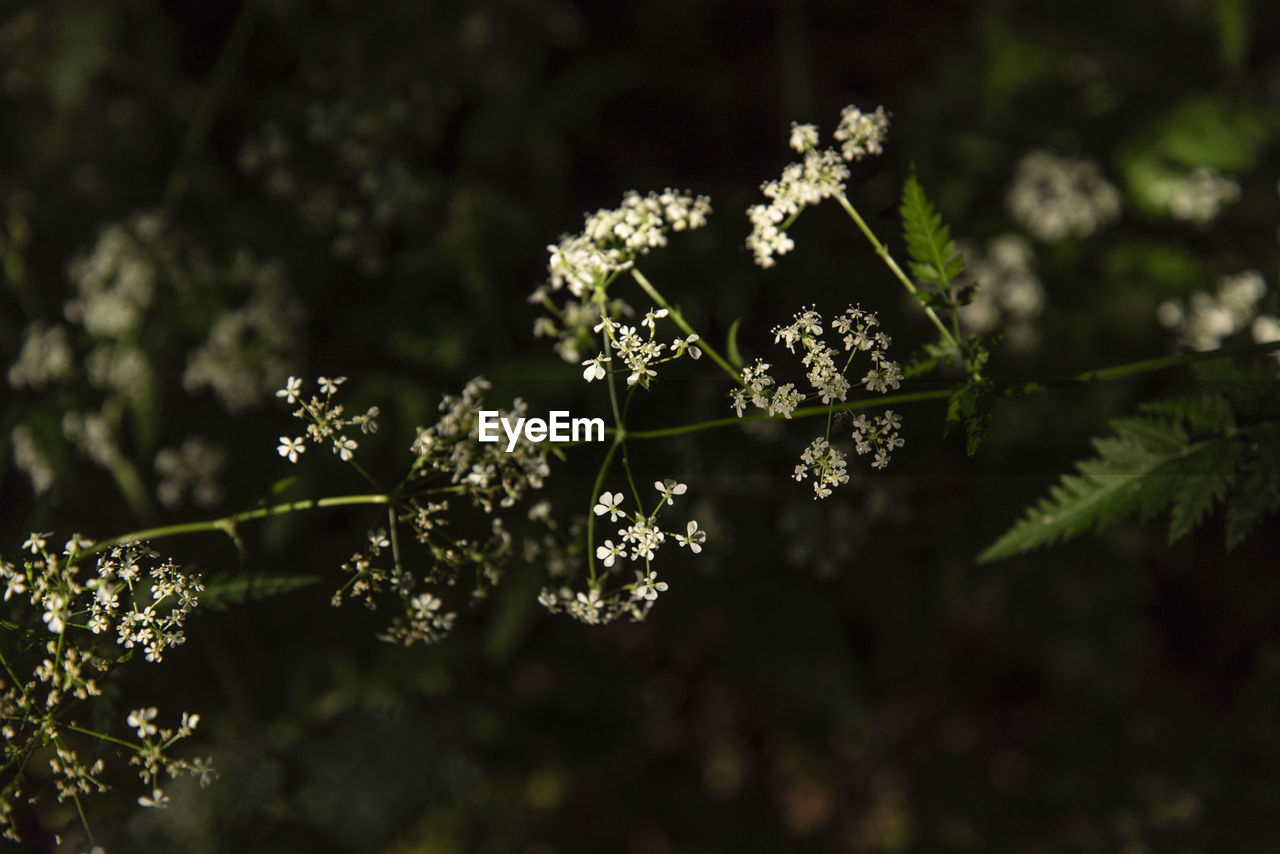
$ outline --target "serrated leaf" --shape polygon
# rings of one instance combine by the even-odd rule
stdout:
[[[904,185],[900,211],[909,257],[909,265],[916,278],[922,283],[935,285],[944,290],[948,289],[952,281],[963,272],[964,264],[949,231],[922,188],[915,175],[911,173]]]
[[[1009,557],[1074,537],[1092,530],[1102,531],[1135,512],[1148,517],[1169,503],[1170,493],[1150,478],[1184,457],[1188,452],[1176,425],[1152,421],[1142,423],[1135,419],[1118,419],[1113,424],[1117,430],[1117,436],[1096,438],[1092,443],[1099,457],[1076,463],[1078,474],[1063,476],[1060,482],[1016,524],[977,558],[982,563]]]
[[[1253,470],[1243,477],[1228,507],[1227,517],[1226,546],[1227,551],[1232,551],[1251,533],[1263,517],[1280,505],[1280,478],[1273,472]]]
[[[217,611],[224,610],[232,605],[269,598],[290,593],[319,582],[321,576],[223,575],[214,577],[206,582],[204,591],[199,597],[199,607],[204,610]]]
[[[989,427],[994,401],[989,382],[983,381],[969,384],[955,391],[948,400],[948,407],[946,415],[946,433],[960,424],[965,426],[966,438],[966,453],[972,457],[979,449]]]
[[[1181,467],[1184,471],[1178,478],[1173,492],[1174,498],[1170,516],[1169,543],[1173,544],[1189,534],[1219,502],[1224,500],[1235,482],[1235,470],[1241,446],[1239,442],[1227,438],[1205,443],[1199,450],[1185,459]]]
[[[737,337],[741,322],[741,317],[734,320],[729,329],[727,337],[727,344],[726,349],[728,361],[738,370],[742,370],[745,366],[745,362],[738,348]]]

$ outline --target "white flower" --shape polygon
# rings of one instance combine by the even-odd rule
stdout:
[[[606,373],[602,363],[611,360],[600,353],[597,357],[581,362],[585,369],[583,373],[584,379],[588,382],[595,380],[603,379]]]
[[[684,495],[687,491],[687,485],[668,478],[661,482],[655,481],[654,485],[656,489],[662,493],[660,501],[665,500],[668,505],[674,505],[673,496]]]
[[[169,797],[164,794],[162,790],[157,788],[153,792],[151,796],[140,796],[137,801],[142,807],[161,808],[166,807],[170,802]]]
[[[439,610],[443,603],[441,599],[429,593],[423,593],[414,598],[410,603],[414,609],[418,619],[424,619],[429,617],[434,612]]]
[[[18,575],[14,574],[7,577],[7,586],[4,598],[4,601],[8,601],[14,593],[21,594],[26,591],[25,579]]]
[[[305,452],[306,448],[302,437],[290,438],[282,436],[279,438],[280,444],[277,449],[280,456],[288,458],[291,463],[296,463],[298,459],[298,455]]]
[[[676,535],[677,542],[681,547],[688,546],[691,552],[695,554],[701,553],[702,545],[706,540],[706,535],[705,531],[699,529],[696,521],[691,520],[687,526],[687,535]]]
[[[646,574],[636,571],[636,582],[632,594],[633,598],[652,601],[657,599],[659,592],[665,592],[668,588],[667,582],[656,582],[656,576],[652,571]]]
[[[354,440],[344,437],[335,437],[333,441],[333,449],[334,453],[338,454],[343,461],[347,461],[351,460],[358,445]]]
[[[664,318],[669,314],[668,309],[664,308],[656,310],[650,310],[640,324],[654,330],[656,319]]]
[[[43,619],[50,631],[56,634],[61,634],[65,628],[65,621],[68,616],[66,609],[67,604],[65,598],[58,594],[50,594],[44,599],[45,611]]]
[[[286,382],[285,387],[276,392],[276,397],[284,399],[290,405],[296,403],[301,393],[301,379],[296,377],[290,376]]]
[[[332,395],[336,393],[339,385],[345,382],[347,378],[345,377],[330,378],[321,376],[318,380],[322,392],[328,395]],[[290,403],[294,402],[291,399]]]
[[[84,538],[78,533],[74,533],[65,545],[63,554],[68,556],[72,555],[76,552],[92,547],[95,541]]]
[[[857,108],[851,105],[842,110],[840,123],[833,135],[837,141],[841,142],[841,153],[845,160],[850,161],[859,160],[869,154],[881,154],[889,123],[889,118],[883,107],[879,107],[872,113],[863,113]]]
[[[576,599],[583,614],[589,618],[594,618],[598,616],[598,613],[605,603],[600,598],[600,594],[598,590],[593,588],[586,594],[578,591]]]
[[[46,546],[46,537],[51,536],[51,533],[40,533],[32,532],[28,539],[22,545],[22,549],[29,549],[32,554],[36,554]]]
[[[610,521],[616,521],[620,515],[624,515],[620,509],[620,506],[624,498],[622,493],[612,493],[607,491],[601,494],[598,504],[593,508],[595,515],[600,516],[606,513],[610,514]]]
[[[602,560],[604,567],[612,567],[617,557],[622,557],[625,561],[625,550],[623,547],[614,545],[611,540],[605,540],[604,545],[598,547],[596,553],[597,559]]]
[[[129,726],[135,727],[139,738],[145,738],[156,733],[158,728],[151,722],[158,716],[158,710],[155,706],[144,709],[136,709],[129,714],[126,721]]]
[[[819,142],[819,134],[816,126],[812,124],[799,124],[793,121],[791,125],[791,133],[789,143],[790,147],[799,153],[803,153],[811,149],[816,148]]]

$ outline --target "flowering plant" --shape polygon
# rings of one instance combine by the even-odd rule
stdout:
[[[760,269],[778,268],[798,247],[792,235],[802,213],[827,200],[838,205],[932,332],[900,363],[905,333],[890,336],[869,295],[861,304],[797,306],[790,322],[773,326],[770,354],[744,359],[735,324],[721,346],[641,269],[673,239],[706,226],[713,211],[708,197],[677,189],[625,194],[619,206],[586,216],[582,229],[548,246],[547,279],[528,298],[542,313],[533,328],[588,389],[606,399],[611,419],[601,453],[587,440],[562,448],[513,434],[509,445],[482,442],[480,427],[490,381],[478,376],[439,402],[437,418],[402,444],[402,473],[389,489],[362,463],[362,445],[378,431],[379,405],[351,408],[340,400],[347,377],[319,376],[314,393],[293,374],[273,394],[306,427],[280,431],[273,447],[282,462],[306,466],[325,447],[372,491],[267,503],[213,519],[150,527],[93,542],[74,534],[61,552],[49,547],[51,533],[31,533],[19,559],[0,561],[6,607],[0,710],[5,739],[0,825],[16,840],[15,809],[43,792],[28,770],[50,746],[48,789],[84,817],[83,796],[110,789],[108,759],[125,753],[142,781],[141,807],[166,806],[166,779],[189,773],[205,784],[214,778],[212,759],[174,757],[168,751],[193,734],[201,715],[184,711],[175,729],[147,701],[103,730],[82,723],[108,674],[137,653],[153,664],[184,642],[188,615],[221,594],[194,572],[152,551],[159,540],[204,531],[222,531],[241,548],[240,527],[319,508],[371,508],[378,516],[340,570],[333,606],[355,601],[384,614],[377,637],[404,646],[439,642],[459,624],[465,604],[486,598],[510,567],[542,569],[537,600],[548,611],[592,625],[647,618],[665,595],[677,595],[692,558],[722,547],[725,529],[696,516],[699,479],[640,464],[631,446],[714,429],[821,418],[791,471],[772,474],[806,483],[814,499],[829,499],[850,482],[850,451],[875,471],[887,469],[906,444],[903,408],[923,401],[946,401],[946,426],[964,429],[970,455],[979,450],[999,401],[1044,392],[1043,384],[998,384],[988,372],[1001,319],[1027,323],[1044,300],[1029,271],[1026,242],[992,243],[986,260],[956,241],[914,173],[904,180],[899,209],[905,264],[851,202],[847,186],[862,160],[884,152],[891,118],[882,107],[867,113],[851,105],[842,111],[834,136],[838,148],[822,148],[815,124],[792,124],[789,144],[800,157],[759,188],[765,200],[747,208],[745,246]],[[1136,416],[1113,421],[1115,435],[1095,441],[1096,452],[978,558],[1004,558],[1136,516],[1171,512],[1170,539],[1183,537],[1218,503],[1228,505],[1228,546],[1239,543],[1276,503],[1269,474],[1280,459],[1277,402],[1242,380],[1276,377],[1273,362],[1229,369],[1207,358],[1226,336],[1250,328],[1258,342],[1247,355],[1274,351],[1280,338],[1274,319],[1255,310],[1266,287],[1257,273],[1224,279],[1217,296],[1160,306],[1160,320],[1200,352],[1094,370],[1069,381],[1079,384],[1201,362],[1225,381],[1218,392],[1148,403]],[[65,315],[96,341],[85,362],[106,403],[101,413],[67,413],[65,435],[111,474],[138,509],[150,502],[119,446],[124,413],[148,396],[148,361],[132,344],[159,281],[177,264],[168,250],[145,251],[164,225],[146,216],[103,233],[95,249],[72,265],[79,288]],[[265,269],[238,258],[254,288],[239,320],[216,323],[183,380],[193,389],[212,387],[232,413],[265,394],[260,372],[281,374],[280,353],[298,325]],[[1094,165],[1035,153],[1021,162],[1008,205],[1039,240],[1087,237],[1118,217],[1118,194]],[[717,371],[723,417],[646,429],[634,427],[647,399],[674,378],[699,370]],[[70,378],[73,360],[67,327],[32,324],[8,375],[11,385],[37,389]],[[226,461],[198,444],[167,451],[157,495],[168,506],[190,493],[199,504],[216,503],[210,473]],[[584,454],[596,471],[572,511],[537,498],[563,457]],[[29,430],[14,432],[15,454],[38,492],[53,485]],[[1158,487],[1161,475],[1198,473],[1171,491]],[[518,397],[499,416],[521,420],[530,406]],[[92,760],[76,749],[71,734],[97,743]],[[257,363],[242,354],[257,345]]]

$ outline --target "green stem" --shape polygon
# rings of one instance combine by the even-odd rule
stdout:
[[[137,752],[138,748],[136,744],[99,732],[83,728],[73,724],[58,722],[56,726],[112,743],[125,747]]]
[[[826,416],[836,408],[852,410],[866,409],[929,400],[946,399],[954,393],[954,387],[933,390],[889,395],[877,398],[869,398],[853,401],[797,408],[791,414],[791,419],[822,416]],[[738,417],[734,416],[672,427],[643,431],[630,431],[627,438],[640,439],[656,439],[740,424],[747,421],[762,420],[786,420],[781,416],[772,416],[765,412],[759,412]]]
[[[694,335],[698,334],[685,320],[679,309],[672,307],[637,268],[633,267],[630,272],[632,276],[640,286],[660,307],[668,310],[669,315],[681,330],[687,335]],[[734,369],[703,336],[699,335],[697,346],[724,370],[736,383],[745,387],[744,383],[739,372]]]
[[[259,508],[216,519],[184,523],[139,530],[101,541],[82,553],[87,556],[126,542],[137,540],[151,540],[191,533],[221,531],[229,535],[237,523],[305,510],[329,507],[356,505],[385,505],[390,503],[391,496],[384,494],[368,494],[340,496],[318,499],[296,501]]]
[[[1239,347],[1177,354],[1138,361],[1082,373],[1075,376],[1070,382],[1079,383],[1113,379],[1175,367],[1200,361],[1235,356],[1256,355],[1280,350],[1280,341],[1275,341]]]
[[[188,169],[204,144],[220,105],[226,96],[238,65],[246,51],[255,20],[262,4],[259,0],[246,1],[217,59],[202,97],[188,127],[177,159],[163,191],[162,206],[172,208],[186,190],[189,182]]]
[[[1102,380],[1110,380],[1152,372],[1217,358],[1263,354],[1280,350],[1280,341],[1235,348],[1193,352],[1137,361],[1081,373],[1069,379],[1048,383],[1027,383],[1010,386],[1005,393],[1009,395],[1032,394],[1059,387],[1081,385]],[[907,392],[857,400],[851,402],[798,408],[791,413],[792,419],[827,415],[837,407],[849,410],[866,409],[948,398],[959,386],[948,387],[917,392]],[[738,417],[733,416],[672,427],[650,430],[628,431],[627,438],[643,440],[663,438],[711,429],[736,425],[748,420],[783,420],[782,416],[771,416],[763,411]]]
[[[147,490],[135,466],[121,455],[114,460],[107,468],[137,521],[147,522],[155,520],[155,513],[151,504]]]
[[[963,350],[958,342],[932,308],[924,303],[911,279],[907,276],[890,253],[887,247],[881,242],[842,192],[835,194],[835,198],[857,226],[893,274],[903,285],[921,304],[926,314],[938,330],[943,339],[958,354],[963,354]]]
[[[618,432],[614,440],[600,465],[592,491],[589,497],[587,519],[587,550],[589,561],[589,582],[593,587],[598,579],[595,565],[594,538],[595,518],[594,507],[610,465],[623,441],[624,432]]]

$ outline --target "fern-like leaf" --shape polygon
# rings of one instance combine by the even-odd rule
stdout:
[[[1243,447],[1238,440],[1224,438],[1203,443],[1197,451],[1186,456],[1180,468],[1184,469],[1172,486],[1172,502],[1168,542],[1173,544],[1189,534],[1213,509],[1217,504],[1224,501],[1236,482],[1235,470]]]
[[[913,173],[905,182],[900,209],[904,233],[910,259],[911,270],[920,283],[935,285],[945,291],[963,271],[964,264],[950,233]]]
[[[200,609],[215,611],[225,610],[229,606],[286,594],[320,582],[320,576],[230,575],[219,575],[209,580],[199,600]]]
[[[1092,441],[1098,457],[1077,463],[1078,474],[1064,476],[1058,484],[1013,527],[979,556],[981,562],[999,560],[1077,536],[1092,530],[1101,531],[1135,513],[1148,518],[1168,504],[1169,495],[1162,478],[1156,479],[1153,475],[1167,472],[1195,446],[1188,446],[1186,434],[1175,424],[1147,419],[1118,419],[1113,424],[1116,435]]]

